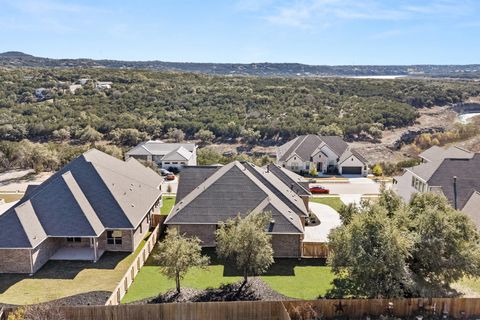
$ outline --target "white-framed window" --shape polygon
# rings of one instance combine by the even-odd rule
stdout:
[[[107,231],[107,244],[114,245],[121,245],[122,243],[122,232],[117,230],[113,231]]]

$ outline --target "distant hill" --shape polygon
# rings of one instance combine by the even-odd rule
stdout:
[[[356,65],[333,66],[321,65],[310,65],[295,63],[252,63],[248,64],[230,63],[190,63],[155,61],[133,61],[78,59],[54,59],[38,57],[15,51],[0,53],[0,67],[15,68],[19,67],[48,68],[75,68],[82,67],[128,69],[142,69],[164,71],[193,72],[217,75],[276,76],[296,77],[321,76],[406,76],[470,78],[480,78],[480,64],[472,65],[383,65],[364,65],[360,66]]]

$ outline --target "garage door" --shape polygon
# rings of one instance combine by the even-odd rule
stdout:
[[[362,172],[362,167],[353,167],[345,166],[343,167],[342,168],[342,174],[361,174]]]

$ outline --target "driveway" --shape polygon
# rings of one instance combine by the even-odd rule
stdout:
[[[323,204],[310,202],[309,205],[310,210],[314,213],[319,220],[320,224],[316,226],[305,226],[304,241],[307,242],[321,242],[323,243],[328,241],[328,235],[331,229],[338,227],[342,224],[338,212],[331,207]]]

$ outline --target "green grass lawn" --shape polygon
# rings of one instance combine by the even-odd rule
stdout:
[[[174,196],[163,196],[162,199],[163,204],[161,208],[161,214],[164,215],[168,215],[174,206],[176,197]]]
[[[311,197],[309,201],[312,202],[319,203],[323,204],[328,205],[337,211],[342,207],[343,203],[340,199],[340,197]]]
[[[15,201],[19,200],[23,197],[23,193],[0,193],[0,199],[4,199],[6,203]]]
[[[36,273],[32,276],[16,274],[0,274],[0,303],[22,305],[49,301],[77,294],[93,291],[113,291],[133,261],[145,244],[145,239],[133,254],[114,252],[107,252],[95,263],[84,261],[49,261]]]
[[[275,290],[289,297],[305,299],[313,299],[324,294],[330,288],[333,277],[329,267],[326,267],[324,261],[320,259],[305,259],[301,260],[293,259],[278,259],[266,274],[260,277]],[[155,259],[151,256],[136,278],[134,282],[121,302],[126,303],[147,298],[156,296],[175,287],[174,281],[166,278],[160,271],[159,267],[155,265]],[[215,258],[215,254],[211,251],[205,251],[211,258],[211,265],[206,269],[202,269],[194,268],[188,272],[186,276],[181,283],[182,287],[187,287],[199,289],[213,288],[218,287],[222,284],[232,283],[241,280],[241,274],[232,267],[223,264]]]

